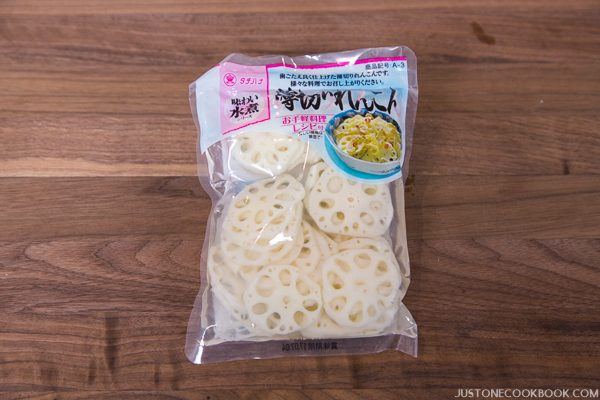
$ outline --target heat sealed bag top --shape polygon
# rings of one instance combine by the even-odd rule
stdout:
[[[201,285],[188,326],[186,354],[193,363],[286,356],[371,353],[393,348],[417,356],[417,326],[402,301],[410,281],[404,209],[404,180],[407,174],[418,95],[416,57],[408,47],[388,47],[295,57],[279,56],[250,57],[233,53],[190,85],[190,103],[198,131],[198,171],[201,183],[213,201],[201,257]]]

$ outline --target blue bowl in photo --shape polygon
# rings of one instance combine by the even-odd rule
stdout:
[[[334,135],[335,130],[343,121],[356,115],[366,116],[366,114],[370,114],[376,117],[380,117],[386,121],[391,123],[396,127],[401,137],[401,130],[397,122],[388,114],[377,111],[369,111],[365,109],[361,110],[351,110],[345,111],[334,116],[328,123],[325,129],[325,146],[334,150],[341,161],[348,167],[355,170],[370,174],[379,175],[389,175],[399,171],[401,168],[402,158],[404,150],[404,143],[401,139],[401,153],[397,159],[392,161],[381,163],[366,161],[355,158],[346,153],[337,145]]]

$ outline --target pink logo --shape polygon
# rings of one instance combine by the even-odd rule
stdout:
[[[227,72],[223,77],[223,80],[224,84],[228,86],[232,86],[236,84],[237,79],[235,74]]]

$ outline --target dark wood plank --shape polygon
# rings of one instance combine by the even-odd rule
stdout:
[[[567,6],[559,1],[547,3],[542,8],[535,2],[468,2],[456,3],[411,1],[403,5],[393,1],[379,2],[382,9],[355,0],[312,6],[308,3],[271,6],[261,2],[246,2],[242,5],[199,1],[193,10],[168,13],[153,13],[149,11],[121,14],[98,2],[108,12],[78,15],[79,3],[69,11],[54,16],[44,11],[49,7],[41,8],[35,16],[4,12],[1,28],[5,42],[3,58],[16,63],[46,59],[52,65],[66,65],[72,68],[83,65],[129,64],[212,66],[232,50],[260,54],[313,53],[347,48],[349,42],[355,48],[397,44],[400,36],[403,44],[411,46],[429,62],[465,60],[499,62],[539,62],[548,64],[559,61],[572,62],[575,55],[578,63],[598,60],[597,24],[598,10],[595,1],[575,1]]]
[[[124,400],[136,399],[161,400],[225,400],[229,399],[240,400],[396,400],[400,398],[415,398],[426,393],[429,399],[446,399],[452,391],[435,389],[426,391],[411,389],[362,389],[356,390],[334,389],[309,389],[307,390],[194,390],[160,391],[96,391],[34,392],[9,395],[4,400],[48,400],[52,399],[69,400],[112,400],[116,398]]]
[[[75,113],[0,113],[0,176],[192,176],[196,174],[196,133],[190,116]],[[525,173],[531,175],[596,174],[600,169],[600,133],[597,129],[597,118],[586,114],[556,115],[542,112],[531,116],[509,115],[499,121],[486,115],[440,112],[419,114],[409,170],[415,175],[521,175]],[[36,145],[32,145],[32,137],[36,137]]]
[[[193,177],[152,177],[138,178],[134,177],[116,178],[0,178],[0,216],[4,229],[0,236],[0,240],[10,240],[16,238],[56,238],[81,235],[147,234],[192,234],[202,237],[204,226],[210,211],[209,202],[197,179]]]
[[[193,235],[175,237],[138,236],[82,237],[1,243],[0,252],[4,284],[0,297],[0,354],[2,361],[1,390],[62,390],[73,389],[166,390],[213,389],[240,386],[249,388],[316,387],[428,389],[433,386],[455,393],[457,387],[534,387],[541,385],[557,387],[584,387],[597,383],[600,346],[597,321],[589,317],[600,313],[598,298],[600,248],[598,239],[510,240],[497,238],[470,240],[414,240],[409,243],[413,281],[405,301],[421,326],[421,356],[417,359],[393,352],[370,356],[288,359],[239,362],[196,367],[185,360],[182,346],[189,311],[198,286],[197,252],[202,242]]]
[[[599,12],[594,2],[577,2],[566,8],[557,1],[538,8],[534,3],[514,2],[508,5],[466,3],[446,8],[443,2],[416,2],[400,5],[396,2],[378,2],[368,21],[363,17],[364,3],[350,2],[333,14],[291,4],[275,11],[266,3],[247,3],[243,12],[235,12],[238,2],[226,5],[177,3],[170,14],[136,13],[136,5],[118,5],[112,16],[95,12],[101,4],[89,1],[82,7],[70,7],[71,2],[60,2],[52,12],[42,12],[33,0],[23,4],[6,3],[0,17],[0,172],[1,176],[128,175],[194,175],[196,134],[187,103],[187,84],[233,50],[252,54],[277,53],[298,54],[341,49],[338,38],[344,37],[356,47],[395,44],[400,37],[418,53],[421,94],[416,139],[426,157],[415,153],[414,170],[421,174],[521,174],[523,170],[537,174],[558,174],[572,166],[573,173],[596,173],[598,166],[598,131],[600,68],[597,17]],[[165,11],[166,3],[152,2],[148,10]],[[494,37],[493,44],[480,39],[481,35]],[[349,39],[348,24],[357,27]],[[190,6],[194,14],[180,12]],[[62,9],[65,15],[48,15]],[[40,138],[35,144],[29,139],[33,136]],[[339,7],[333,4],[317,10]],[[321,35],[325,26],[329,35]]]
[[[107,177],[99,178],[0,178],[0,219],[3,223],[0,240],[32,240],[76,236],[132,234],[137,235],[192,234],[201,237],[209,212],[210,203],[195,177]],[[559,175],[555,176],[451,176],[432,176],[411,178],[407,187],[406,201],[407,205],[406,216],[409,239],[449,239],[479,237],[533,238],[582,237],[600,237],[600,176]]]

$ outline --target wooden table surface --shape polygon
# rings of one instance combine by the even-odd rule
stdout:
[[[0,13],[0,399],[224,399],[228,398],[319,399],[452,398],[459,388],[526,388],[599,387],[600,373],[600,3],[596,1],[385,1],[199,1],[1,0]],[[413,280],[405,300],[419,325],[420,357],[391,352],[362,356],[260,360],[200,366],[187,362],[183,350],[187,320],[199,286],[199,254],[210,203],[195,177],[195,130],[187,100],[187,84],[231,52],[295,55],[398,44],[410,46],[419,57],[419,105],[407,197],[407,224]]]

